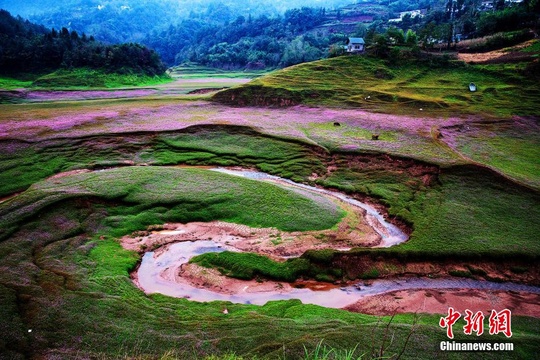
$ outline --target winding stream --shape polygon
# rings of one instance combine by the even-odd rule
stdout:
[[[147,252],[144,256],[138,272],[138,285],[148,293],[158,293],[175,297],[184,297],[197,301],[229,301],[235,303],[253,304],[262,305],[269,301],[278,300],[299,299],[304,303],[318,305],[333,308],[341,308],[354,303],[364,297],[398,290],[417,289],[454,289],[463,288],[487,290],[520,291],[540,294],[540,287],[536,287],[513,283],[499,283],[466,279],[429,279],[417,278],[394,280],[378,280],[369,286],[357,285],[321,291],[315,291],[307,288],[299,289],[295,288],[290,291],[281,293],[277,290],[265,292],[248,292],[246,288],[240,294],[230,295],[214,292],[210,290],[196,288],[190,285],[171,281],[162,276],[164,272],[177,272],[181,265],[187,263],[191,257],[209,252],[218,252],[230,250],[211,240],[202,240],[193,242],[187,241],[173,244],[168,249],[157,256],[152,252]]]
[[[368,223],[382,238],[382,242],[378,247],[389,247],[404,242],[408,240],[408,236],[396,226],[386,221],[383,216],[376,209],[369,205],[361,202],[338,192],[328,190],[298,183],[280,177],[267,174],[262,172],[242,170],[234,170],[223,168],[210,169],[219,172],[251,179],[265,181],[269,181],[280,184],[284,184],[290,187],[295,187],[333,197],[354,206],[366,210],[367,214],[366,218]]]
[[[540,294],[540,287],[536,287],[513,283],[499,283],[466,279],[428,279],[422,278],[391,280],[377,280],[370,286],[357,285],[321,291],[316,291],[306,288],[294,288],[284,292],[277,290],[261,292],[248,292],[248,285],[239,293],[232,295],[224,294],[205,289],[197,288],[186,283],[174,281],[171,277],[178,272],[182,264],[187,263],[191,257],[209,252],[238,251],[233,248],[211,240],[201,240],[197,241],[185,241],[172,244],[164,251],[159,254],[152,252],[146,252],[137,271],[138,285],[147,293],[158,293],[175,297],[183,297],[198,301],[229,301],[234,303],[255,304],[262,305],[269,301],[278,300],[298,299],[307,304],[313,304],[333,308],[341,308],[354,303],[364,297],[380,294],[392,291],[412,289],[459,289],[464,288],[491,291],[499,290],[506,291],[519,291]],[[289,187],[295,187],[337,198],[349,204],[366,210],[368,223],[382,236],[382,246],[386,247],[396,245],[407,240],[408,236],[395,226],[387,222],[382,215],[370,206],[340,193],[296,183],[292,181],[260,172],[255,171],[233,170],[221,168],[211,169],[224,173],[262,181],[270,181]],[[168,231],[173,236],[175,231]]]

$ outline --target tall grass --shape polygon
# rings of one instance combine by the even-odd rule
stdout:
[[[356,354],[358,345],[353,348],[348,350],[344,350],[336,349],[325,344],[324,345],[322,339],[315,347],[313,350],[309,350],[305,345],[304,348],[304,353],[303,360],[359,360],[363,359],[365,354],[358,355]]]

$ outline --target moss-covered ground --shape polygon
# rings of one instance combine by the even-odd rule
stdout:
[[[92,136],[75,139],[53,139],[35,143],[13,140],[2,141],[0,149],[0,197],[25,189],[37,181],[58,173],[78,169],[123,166],[131,164],[167,165],[186,164],[190,165],[255,166],[264,171],[277,174],[300,181],[313,173],[325,171],[322,162],[309,148],[297,142],[279,140],[242,127],[204,126],[189,128],[183,131],[121,135]],[[16,177],[17,181],[10,181]]]
[[[33,216],[1,243],[2,265],[0,293],[2,301],[3,323],[2,352],[9,358],[23,358],[27,356],[74,358],[85,356],[96,358],[164,358],[191,359],[230,353],[247,358],[304,358],[305,349],[314,349],[322,339],[327,346],[340,350],[356,348],[358,356],[375,353],[390,357],[401,353],[407,337],[411,335],[402,357],[408,359],[440,357],[439,342],[447,340],[445,331],[438,326],[439,316],[421,315],[418,320],[414,315],[398,315],[393,320],[302,304],[296,300],[272,302],[264,306],[243,305],[220,302],[200,303],[158,295],[145,295],[132,284],[127,273],[136,265],[138,257],[133,253],[126,251],[112,238],[94,236],[96,229],[103,229],[103,224],[115,219],[106,206],[118,206],[91,198],[81,198],[76,200],[65,200],[49,206]],[[480,353],[482,359],[525,358],[534,355],[539,319],[512,317],[514,352],[502,354]],[[484,335],[474,341],[507,342],[505,337]],[[449,354],[447,358],[478,358],[479,353]],[[456,341],[472,340],[457,330],[456,326]]]
[[[421,177],[433,172],[428,164],[422,165],[424,173],[414,175],[413,163],[384,167],[378,157],[355,161],[352,154],[330,155],[308,145],[260,135],[241,128],[206,129],[202,127],[186,133],[141,135],[53,140],[25,147],[35,154],[21,165],[21,158],[14,156],[23,144],[10,141],[12,157],[3,159],[13,170],[4,177],[4,194],[33,185],[22,194],[2,203],[3,239],[1,245],[5,310],[10,321],[4,324],[11,331],[5,349],[59,352],[68,357],[79,351],[105,357],[116,356],[158,357],[167,352],[180,358],[230,352],[245,356],[302,356],[304,344],[314,346],[323,338],[331,347],[352,349],[358,342],[361,354],[371,351],[367,335],[377,330],[375,318],[289,302],[282,302],[259,307],[218,303],[200,304],[158,296],[145,296],[131,284],[127,272],[136,265],[138,257],[122,250],[114,238],[152,225],[170,221],[223,219],[258,226],[274,226],[284,229],[323,227],[330,227],[341,216],[327,203],[324,211],[312,209],[305,202],[293,207],[295,195],[285,194],[279,202],[281,190],[263,190],[269,186],[204,170],[154,167],[130,167],[70,175],[37,182],[51,174],[82,167],[116,166],[131,160],[166,166],[179,163],[221,163],[254,166],[285,176],[307,181],[312,171],[324,174],[330,162],[339,169],[318,179],[318,183],[354,193],[367,193],[389,206],[390,214],[399,216],[414,226],[411,240],[394,251],[435,258],[458,253],[531,258],[540,252],[537,241],[540,196],[536,192],[516,185],[488,170],[472,166],[441,168],[437,182],[425,185]],[[407,347],[406,354],[423,357],[435,356],[437,349],[420,345],[444,340],[435,318],[427,316]],[[299,270],[306,273],[305,260],[284,272],[263,261],[255,261],[261,275],[287,277]],[[514,326],[517,336],[513,340],[527,354],[533,334],[526,325],[532,321],[517,319]],[[396,337],[404,339],[414,318],[404,315],[394,320],[392,327]],[[25,173],[32,173],[25,186],[12,187],[9,180]],[[250,260],[248,255],[238,260],[243,272],[250,271]],[[387,352],[398,353],[401,345],[398,340]],[[233,316],[226,317],[221,311],[225,305]],[[273,336],[266,338],[271,323]],[[321,215],[332,215],[323,221]],[[239,335],[244,341],[237,345]],[[238,334],[231,338],[228,331]],[[256,195],[244,196],[245,191]]]
[[[222,220],[257,227],[273,227],[286,231],[320,230],[330,228],[337,224],[345,212],[323,196],[311,194],[307,197],[294,192],[268,183],[236,177],[208,170],[158,167],[124,167],[52,178],[48,180],[36,183],[23,193],[5,203],[0,212],[2,216],[1,228],[5,230],[25,218],[31,217],[43,209],[65,199],[85,197],[97,198],[112,201],[122,201],[130,206],[119,206],[108,210],[112,217],[101,232],[114,236],[121,236],[136,230],[141,230],[151,225],[170,221],[177,222]]]

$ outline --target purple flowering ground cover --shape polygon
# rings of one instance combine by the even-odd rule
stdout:
[[[459,156],[433,142],[430,133],[432,127],[452,126],[463,123],[464,119],[456,118],[438,119],[391,115],[375,114],[360,110],[311,108],[303,106],[284,109],[250,108],[233,108],[203,101],[171,100],[152,101],[145,98],[138,101],[124,100],[90,101],[54,105],[50,104],[34,104],[0,105],[0,139],[12,138],[33,140],[60,137],[76,137],[109,133],[124,133],[140,131],[167,131],[181,129],[192,125],[211,124],[249,126],[266,133],[316,143],[330,148],[357,149],[388,151],[394,154],[421,158],[423,154],[415,149],[419,145],[426,151],[426,156],[440,162],[454,162],[459,160]],[[380,142],[371,141],[371,133],[382,133]],[[329,126],[337,121],[343,126],[337,127]],[[391,139],[385,139],[385,133],[392,134]]]

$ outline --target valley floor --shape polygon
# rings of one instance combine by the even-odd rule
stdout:
[[[222,237],[224,246],[240,233],[245,237],[235,248],[268,256],[280,264],[285,256],[302,256],[307,250],[333,249],[329,252],[306,255],[311,271],[320,271],[318,281],[299,278],[289,283],[261,276],[256,264],[245,262],[256,275],[247,281],[224,277],[243,269],[224,263],[214,268],[192,263],[168,269],[167,278],[227,294],[241,292],[249,286],[275,292],[276,286],[338,289],[360,279],[367,287],[379,278],[396,279],[404,275],[429,277],[433,273],[497,282],[514,281],[538,287],[540,246],[537,236],[540,224],[540,123],[536,117],[484,118],[473,116],[435,117],[373,113],[361,109],[296,106],[287,108],[231,107],[212,102],[209,96],[219,88],[246,80],[179,80],[153,88],[108,91],[10,92],[13,103],[0,103],[0,290],[1,317],[11,319],[0,327],[7,340],[0,340],[0,349],[13,358],[78,358],[79,351],[90,358],[165,358],[167,349],[178,358],[202,358],[214,354],[252,357],[299,358],[306,346],[327,338],[333,346],[350,349],[360,342],[364,355],[370,348],[368,333],[376,332],[386,338],[375,317],[399,314],[392,328],[398,338],[387,353],[394,357],[406,346],[405,358],[434,358],[441,354],[435,347],[447,337],[434,314],[447,314],[448,309],[480,311],[511,309],[516,318],[514,339],[522,356],[535,354],[540,320],[540,294],[533,292],[469,289],[396,290],[362,298],[341,310],[304,305],[292,300],[259,306],[234,304],[227,302],[200,303],[143,292],[130,281],[145,252],[162,252],[175,242]],[[412,237],[407,243],[387,249],[365,249],[382,244],[376,228],[368,225],[366,213],[329,198],[323,199],[297,190],[274,197],[272,189],[224,176],[208,175],[205,168],[185,170],[185,164],[256,169],[372,202],[384,215]],[[427,314],[408,343],[413,313]],[[238,198],[255,189],[258,194],[257,206]],[[305,223],[287,221],[308,208]],[[507,339],[482,336],[482,341]],[[484,358],[500,358],[495,354],[486,353]],[[183,340],[186,347],[174,347]]]

